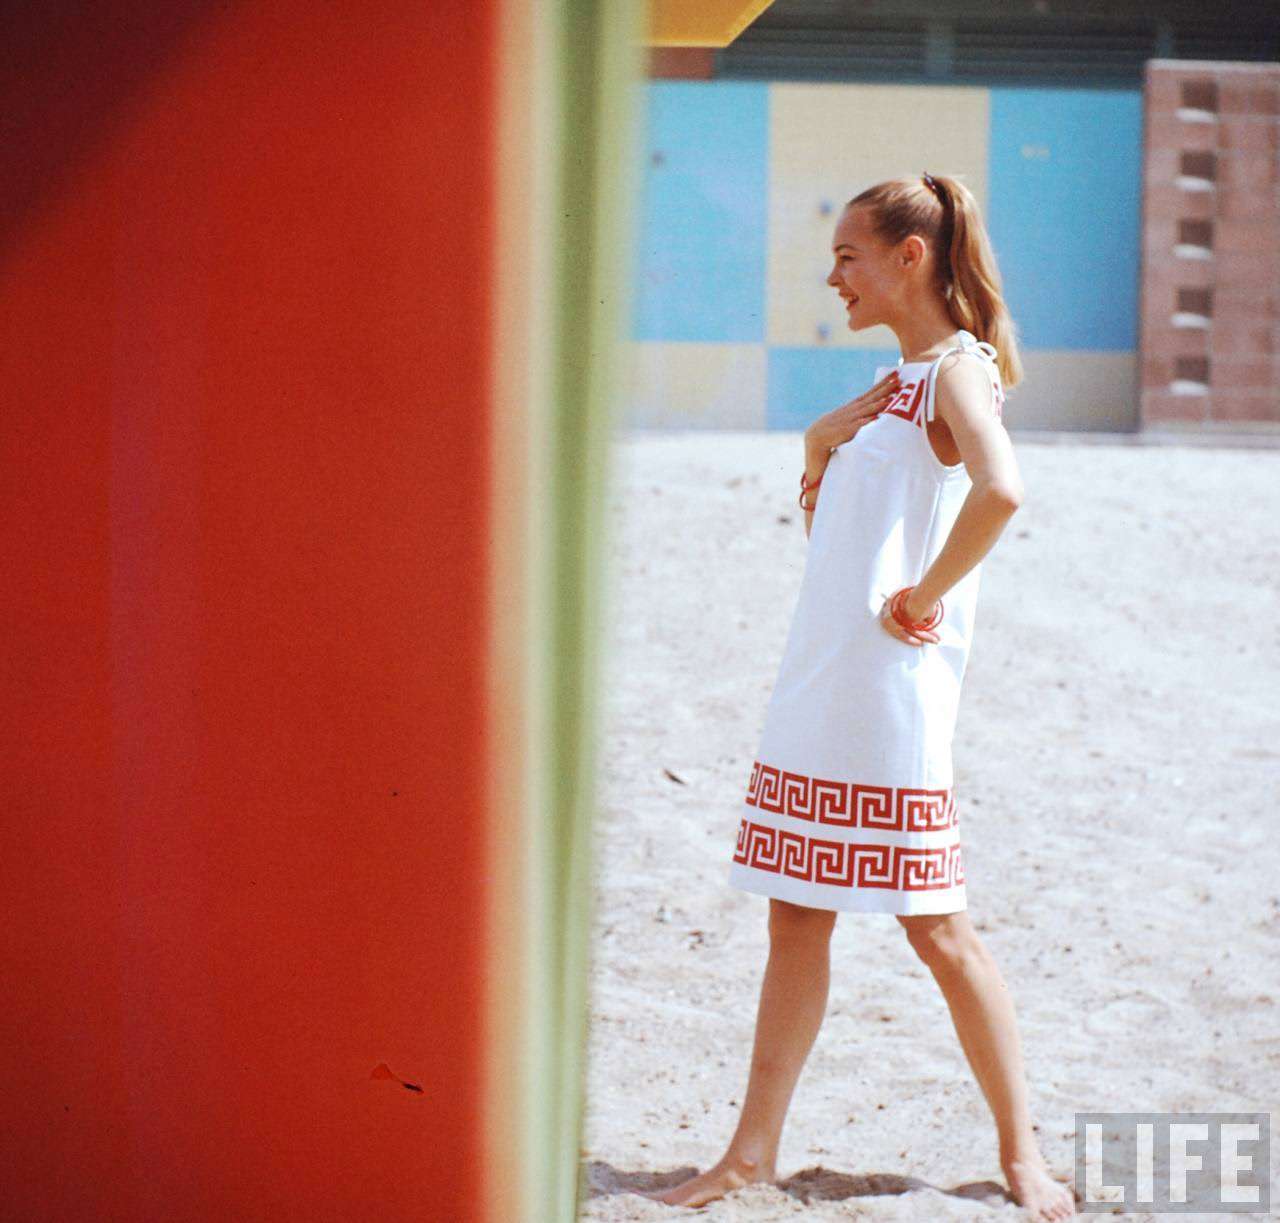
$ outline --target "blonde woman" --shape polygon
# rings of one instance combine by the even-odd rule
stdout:
[[[1004,389],[1021,381],[1021,363],[988,236],[973,195],[955,178],[926,175],[873,185],[845,205],[833,235],[830,286],[842,297],[852,331],[883,324],[896,334],[902,355],[866,392],[815,420],[807,430],[800,496],[808,539],[805,573],[750,779],[729,873],[731,886],[770,897],[768,958],[759,1005],[750,1078],[737,1130],[715,1167],[650,1198],[695,1207],[751,1182],[775,1180],[779,1139],[795,1084],[821,1024],[829,991],[829,939],[839,911],[894,914],[945,996],[959,1041],[995,1119],[1002,1167],[1013,1197],[1038,1221],[1075,1215],[1073,1192],[1051,1175],[1033,1134],[1014,1007],[999,969],[968,918],[951,750],[960,693],[973,635],[980,566],[1023,499],[1023,486],[1002,415]]]

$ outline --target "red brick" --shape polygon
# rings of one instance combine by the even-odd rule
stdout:
[[[1274,159],[1277,151],[1277,133],[1280,129],[1274,117],[1252,114],[1225,116],[1219,124],[1218,147],[1225,153],[1270,159]]]
[[[1206,355],[1209,351],[1209,342],[1206,331],[1198,329],[1175,328],[1167,325],[1163,327],[1153,327],[1145,334],[1144,357],[1164,363],[1170,371],[1167,376],[1171,378],[1174,359],[1178,357]]]
[[[1148,223],[1158,220],[1175,220],[1183,218],[1211,218],[1215,213],[1214,196],[1212,192],[1190,191],[1177,186],[1171,180],[1167,182],[1151,182],[1144,194],[1143,205]]]
[[[1139,306],[1141,317],[1154,325],[1166,322],[1174,307],[1176,285],[1159,281],[1150,275],[1143,277],[1139,292]]]
[[[1146,65],[1146,80],[1144,84],[1144,94],[1151,109],[1155,111],[1170,113],[1180,105],[1181,90],[1180,75],[1155,65],[1148,61]]]
[[[1217,255],[1214,261],[1218,272],[1217,283],[1227,282],[1238,287],[1243,285],[1264,292],[1274,279],[1274,259],[1269,252],[1244,253],[1227,251]]]
[[[1150,252],[1143,263],[1143,281],[1167,298],[1172,308],[1174,290],[1179,287],[1212,288],[1216,280],[1212,261],[1180,258],[1168,253]]]
[[[1219,194],[1216,211],[1221,221],[1258,221],[1270,224],[1274,233],[1280,236],[1280,191],[1247,193],[1230,190]]]
[[[1200,423],[1208,419],[1209,399],[1207,395],[1195,396],[1175,395],[1166,391],[1145,391],[1142,395],[1140,417],[1142,425],[1155,425],[1168,422],[1193,422]]]
[[[1164,152],[1172,149],[1211,150],[1217,147],[1217,122],[1187,121],[1171,112],[1151,111],[1143,128],[1149,156],[1152,151]]]
[[[1241,323],[1256,322],[1260,325],[1271,328],[1274,336],[1274,329],[1280,314],[1280,296],[1275,289],[1254,289],[1219,286],[1215,291],[1214,303],[1215,325],[1220,329],[1233,327]]]
[[[1223,115],[1258,114],[1277,115],[1280,102],[1277,91],[1280,87],[1280,71],[1270,65],[1249,66],[1221,73],[1218,80],[1219,112]]]
[[[1172,183],[1178,174],[1182,147],[1180,142],[1163,148],[1157,146],[1149,148],[1144,171],[1145,181],[1149,184]]]
[[[1213,319],[1213,337],[1210,349],[1216,362],[1220,356],[1237,363],[1244,358],[1259,361],[1270,360],[1272,350],[1271,319],[1262,318],[1240,323],[1229,323],[1223,319]]]
[[[1234,154],[1224,155],[1219,159],[1218,172],[1218,189],[1221,194],[1238,191],[1260,199],[1273,194],[1277,181],[1277,166],[1274,158]]]
[[[1178,229],[1177,221],[1182,218],[1171,218],[1167,219],[1156,216],[1148,219],[1144,239],[1148,249],[1159,250],[1168,250],[1176,242]]]
[[[1151,356],[1144,356],[1140,359],[1139,372],[1139,385],[1145,388],[1156,388],[1164,385],[1168,378],[1168,363]]]
[[[1267,257],[1277,244],[1277,222],[1272,218],[1263,219],[1249,218],[1245,219],[1220,221],[1215,228],[1215,250],[1219,253],[1244,251],[1256,256]]]
[[[1271,387],[1274,380],[1274,370],[1269,345],[1254,355],[1223,355],[1215,352],[1211,359],[1210,379],[1215,391],[1227,389],[1246,389],[1257,390]]]
[[[1208,418],[1212,420],[1240,422],[1250,421],[1259,422],[1270,422],[1280,420],[1280,402],[1273,388],[1224,392],[1215,387],[1210,400]]]

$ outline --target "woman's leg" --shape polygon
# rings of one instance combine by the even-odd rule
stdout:
[[[750,1075],[738,1126],[725,1154],[713,1168],[670,1189],[645,1195],[672,1205],[698,1206],[753,1181],[776,1180],[776,1161],[783,1123],[796,1082],[822,1023],[828,997],[830,973],[829,948],[837,913],[770,899],[769,916],[770,947],[758,1008]]]
[[[1057,1220],[1076,1214],[1071,1191],[1051,1177],[1032,1129],[1022,1057],[1013,1000],[994,960],[963,911],[951,914],[898,917],[914,950],[930,970],[945,996],[961,1046],[994,1116],[998,1134],[1001,1164],[1016,1200],[1038,1220]]]

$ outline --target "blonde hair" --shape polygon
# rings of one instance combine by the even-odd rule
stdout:
[[[936,191],[922,177],[887,180],[866,189],[846,204],[868,209],[872,231],[885,245],[892,246],[914,233],[924,239],[934,254],[939,273],[938,291],[945,297],[950,315],[957,328],[970,331],[977,339],[991,344],[997,351],[996,361],[1004,388],[1011,389],[1024,378],[1014,321],[1002,298],[1002,280],[977,201],[966,186],[954,177],[931,175]]]

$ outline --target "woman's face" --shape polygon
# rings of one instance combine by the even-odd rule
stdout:
[[[916,257],[913,244],[923,249],[923,242],[914,236],[907,238],[897,251],[885,250],[869,228],[866,208],[846,208],[838,222],[833,238],[833,269],[826,282],[838,291],[844,303],[849,327],[856,331],[887,322],[897,316],[906,286],[912,258]]]

